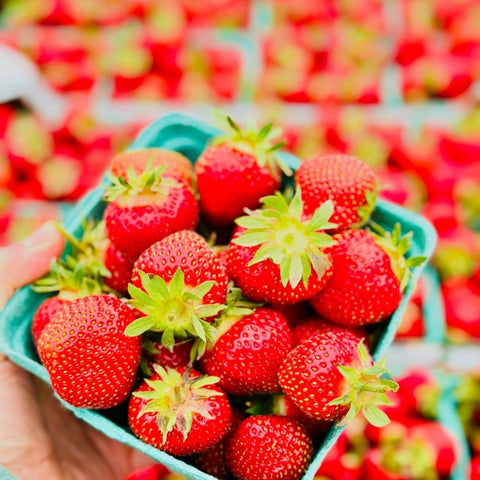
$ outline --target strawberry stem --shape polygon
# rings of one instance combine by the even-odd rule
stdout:
[[[211,397],[221,395],[223,393],[203,387],[216,384],[221,379],[211,376],[190,377],[190,369],[186,369],[183,375],[176,369],[165,369],[156,363],[153,368],[160,378],[156,380],[144,379],[151,390],[136,392],[132,395],[149,401],[138,414],[138,418],[147,413],[156,413],[158,426],[162,434],[164,443],[169,432],[176,428],[180,431],[185,439],[188,435],[192,425],[192,414],[198,414],[206,418],[212,418],[212,413],[208,411],[206,400]]]
[[[401,291],[405,290],[411,277],[411,269],[421,265],[427,260],[427,257],[421,256],[415,256],[407,258],[404,255],[410,250],[412,243],[413,232],[411,231],[402,236],[400,223],[395,224],[392,232],[388,232],[379,225],[373,222],[369,225],[373,235],[378,243],[389,255],[391,262],[392,268],[400,282],[400,287]]]
[[[110,202],[114,201],[120,198],[127,198],[137,197],[140,195],[154,195],[167,196],[170,188],[180,185],[175,179],[162,176],[168,167],[163,165],[153,168],[151,166],[151,161],[149,161],[143,172],[138,175],[132,169],[128,171],[128,180],[121,177],[115,177],[109,173],[108,178],[111,184],[105,188],[105,193],[104,197],[105,201]]]
[[[179,267],[172,278],[168,283],[161,277],[140,272],[142,289],[130,284],[128,288],[129,293],[132,298],[130,304],[146,315],[128,325],[125,331],[126,336],[137,336],[149,331],[162,332],[161,344],[172,351],[176,339],[195,339],[191,354],[193,359],[199,358],[204,353],[207,341],[212,341],[216,335],[216,329],[205,320],[219,314],[226,306],[218,304],[203,304],[203,298],[214,285],[214,281],[206,281],[192,288],[186,288],[183,271]]]
[[[338,365],[337,367],[345,380],[345,393],[341,396],[331,401],[328,405],[342,405],[349,406],[349,410],[340,423],[342,425],[346,425],[352,421],[361,410],[365,417],[371,424],[380,427],[389,423],[388,417],[376,406],[383,404],[391,404],[384,392],[390,391],[394,392],[398,390],[398,384],[392,380],[380,378],[382,376],[389,373],[385,366],[385,359],[383,359],[376,365],[371,365],[371,358],[362,340],[359,343],[357,351],[360,362],[359,367],[346,366]]]
[[[278,156],[277,152],[285,145],[285,141],[277,141],[282,133],[282,129],[274,126],[270,123],[263,126],[260,130],[253,128],[240,129],[230,116],[224,116],[221,112],[213,111],[218,122],[225,130],[225,134],[215,138],[211,141],[215,145],[220,145],[226,143],[232,147],[254,156],[257,162],[260,167],[267,166],[273,175],[277,175],[275,171],[277,166],[286,176],[290,176],[294,173],[289,166]]]
[[[301,192],[299,188],[290,203],[279,193],[262,198],[263,207],[259,210],[246,212],[250,214],[239,218],[235,222],[247,230],[232,241],[238,245],[245,246],[260,246],[249,265],[253,265],[267,259],[279,266],[282,284],[286,286],[289,282],[294,289],[301,280],[306,287],[313,269],[320,279],[331,264],[327,256],[323,253],[323,249],[334,244],[332,238],[321,230],[334,228],[338,225],[328,222],[333,213],[333,203],[329,200],[320,206],[309,221],[303,221],[303,203],[301,199]]]

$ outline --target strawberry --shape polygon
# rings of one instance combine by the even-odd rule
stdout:
[[[172,368],[187,367],[190,363],[190,355],[193,345],[193,341],[188,341],[176,342],[173,346],[171,350],[161,344],[161,341],[152,340],[148,338],[144,338],[142,344],[143,354],[143,358],[146,362],[147,371],[148,375],[152,375],[154,370],[153,366],[155,363],[165,368]]]
[[[451,432],[438,422],[425,422],[422,424],[413,426],[409,429],[408,436],[412,442],[425,442],[425,450],[432,448],[434,452],[434,470],[438,473],[440,477],[449,477],[458,460],[460,448],[458,440]]]
[[[310,221],[302,222],[302,202],[298,191],[290,203],[279,193],[262,199],[263,207],[235,220],[238,226],[227,252],[228,269],[231,277],[248,298],[257,301],[265,301],[277,304],[290,304],[311,298],[323,288],[332,273],[332,265],[325,249],[333,244],[331,237],[319,230],[333,227],[328,221],[333,211],[332,201],[328,201],[318,208]]]
[[[239,307],[234,300],[216,322],[218,334],[201,359],[201,367],[207,374],[216,376],[220,378],[219,385],[230,394],[243,395],[266,393],[279,393],[280,389],[276,375],[279,365],[283,358],[291,349],[290,331],[287,323],[283,316],[270,308],[262,307],[251,310]],[[232,292],[234,296],[238,290]]]
[[[49,274],[35,283],[35,290],[41,292],[59,291],[60,297],[70,299],[91,294],[96,294],[116,292],[125,295],[133,267],[132,263],[108,241],[105,231],[105,225],[103,221],[97,222],[89,221],[83,223],[83,233],[78,239],[64,229],[61,225],[57,226],[69,243],[69,251],[64,260],[58,260],[52,264]]]
[[[393,437],[380,444],[379,448],[373,449],[367,455],[364,473],[367,478],[374,478],[406,480],[421,480],[429,478],[449,478],[458,455],[458,448],[456,441],[448,431],[439,422],[423,422],[423,424],[408,428],[403,432],[399,431],[397,437]]]
[[[259,204],[261,198],[272,194],[279,188],[281,179],[281,168],[286,172],[290,172],[289,168],[282,162],[276,152],[284,143],[273,144],[281,132],[270,124],[264,126],[260,131],[250,130],[240,130],[230,117],[226,117],[226,127],[230,133],[213,139],[200,156],[195,164],[195,170],[202,214],[211,225],[218,227],[230,224],[243,213],[244,208],[256,208]]]
[[[292,333],[292,345],[295,347],[308,340],[316,334],[330,331],[337,332],[342,332],[346,330],[344,327],[337,326],[332,324],[318,316],[310,316],[310,317],[302,321],[292,328],[291,335]],[[349,329],[350,333],[357,338],[357,343],[363,340],[367,345],[367,334],[365,330],[361,328]]]
[[[378,448],[372,448],[365,456],[363,472],[364,474],[364,478],[375,480],[412,480],[412,477],[408,475],[404,475],[393,471],[383,464],[384,462],[382,458],[382,451]]]
[[[293,420],[285,417],[273,415],[256,415],[245,419],[237,429],[228,443],[226,456],[228,466],[234,476],[240,480],[299,480],[306,470],[310,462],[313,451],[312,443],[302,426]]]
[[[271,413],[278,415],[284,416],[296,421],[302,425],[309,436],[314,442],[318,441],[323,438],[331,427],[331,422],[317,419],[297,407],[290,397],[285,394],[273,395]]]
[[[146,380],[133,392],[129,402],[128,413],[128,422],[135,435],[145,442],[161,450],[174,455],[186,455],[203,451],[218,442],[226,433],[230,424],[231,410],[226,394],[214,384],[219,380],[214,377],[201,376],[199,372],[191,369],[166,369],[156,364],[154,376]]]
[[[130,281],[133,269],[133,263],[120,251],[111,242],[106,249],[104,263],[111,275],[104,278],[105,284],[109,287],[123,295],[126,296],[128,292],[128,285]]]
[[[63,258],[52,261],[49,272],[43,277],[35,282],[32,286],[33,290],[40,293],[50,293],[57,292],[56,296],[48,298],[40,304],[32,319],[31,331],[34,345],[37,346],[40,335],[47,324],[61,311],[68,309],[70,301],[91,295],[100,295],[107,291],[103,282],[105,276],[111,274],[97,257],[98,252],[91,241],[98,236],[93,233],[96,229],[87,229],[82,239],[78,240],[66,232],[63,227],[58,226],[70,241],[70,251]]]
[[[238,409],[232,409],[231,423],[226,434],[221,441],[212,446],[200,453],[195,455],[193,461],[195,465],[204,472],[218,479],[226,480],[230,478],[226,460],[226,448],[229,440],[244,418],[244,416]]]
[[[62,299],[57,296],[53,296],[55,297],[50,297],[44,300],[36,311],[32,319],[31,331],[34,345],[37,346],[40,335],[45,327],[55,315],[59,312],[64,308],[67,301]]]
[[[218,259],[205,240],[194,231],[184,230],[172,234],[153,245],[142,254],[135,263],[131,281],[134,286],[141,287],[140,272],[161,276],[166,281],[170,281],[179,267],[184,274],[186,284],[194,287],[205,281],[211,281],[213,284],[210,291],[205,295],[205,304],[224,303],[227,295],[228,277],[226,269]]]
[[[121,177],[127,181],[132,176],[131,173],[135,175],[141,175],[147,167],[152,168],[165,166],[166,168],[162,176],[176,179],[188,186],[192,186],[193,168],[191,162],[183,155],[179,152],[157,148],[147,148],[136,150],[127,150],[117,155],[111,160],[110,169],[112,173],[115,177]]]
[[[108,408],[118,405],[126,399],[133,385],[141,353],[141,342],[139,337],[128,338],[124,334],[124,330],[135,318],[133,311],[116,298],[105,295],[94,295],[69,301],[69,307],[58,312],[43,329],[38,341],[38,351],[43,364],[49,374],[52,385],[58,395],[69,404],[81,408]]]
[[[113,185],[107,189],[106,199],[110,202],[105,211],[105,222],[108,236],[114,245],[129,259],[135,261],[144,250],[157,241],[176,231],[195,228],[198,220],[198,205],[193,192],[190,187],[174,179],[164,176],[165,166],[152,169],[148,167],[140,176],[129,176],[128,181],[120,177],[112,178]]]
[[[167,468],[161,464],[157,464],[141,469],[137,470],[133,472],[122,480],[166,480],[166,476],[170,473]]]
[[[302,162],[295,174],[295,186],[300,189],[304,206],[304,214],[310,219],[318,207],[327,200],[332,200],[334,207],[334,212],[329,221],[337,224],[337,231],[362,225],[367,222],[375,206],[378,189],[377,180],[374,172],[366,163],[354,157],[346,155],[327,155],[318,157]]]
[[[147,331],[162,332],[161,342],[167,349],[172,349],[176,339],[180,340],[195,339],[192,351],[192,359],[202,355],[208,339],[212,339],[215,334],[215,328],[209,323],[223,309],[227,291],[228,279],[227,272],[203,238],[194,232],[186,230],[174,233],[154,244],[141,255],[135,264],[132,276],[132,284],[128,287],[132,300],[131,305],[144,315],[130,325],[126,332],[127,335],[139,335]]]
[[[301,303],[283,305],[273,304],[272,307],[273,308],[284,316],[288,323],[290,327],[293,327],[307,318],[312,315],[313,310],[307,302],[299,302]]]
[[[407,259],[403,256],[410,248],[412,233],[401,236],[400,225],[396,224],[391,234],[381,230],[381,235],[374,234],[367,230],[348,230],[333,236],[336,244],[327,250],[333,261],[333,274],[326,286],[310,302],[316,311],[327,320],[343,326],[355,327],[378,322],[386,318],[396,310],[400,303],[403,291],[406,287],[411,275],[410,268],[417,266],[425,261],[425,257],[414,257]]]
[[[375,425],[383,425],[388,423],[388,418],[376,405],[389,402],[384,392],[397,390],[398,385],[391,380],[383,380],[378,377],[387,372],[383,361],[375,366],[364,344],[348,331],[336,332],[331,331],[317,335],[293,349],[284,359],[278,371],[278,380],[283,390],[301,410],[318,419],[334,421],[342,419],[342,424],[348,424],[361,410],[369,422]]]
[[[471,471],[469,480],[480,480],[480,457],[474,457],[471,462],[470,471]]]
[[[445,307],[445,316],[450,338],[460,341],[464,341],[473,338],[480,338],[480,288],[471,279],[457,278],[453,278],[444,282],[441,287],[442,295]]]

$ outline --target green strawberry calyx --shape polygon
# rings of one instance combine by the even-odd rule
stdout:
[[[261,167],[267,166],[272,174],[276,175],[276,166],[287,176],[291,176],[293,172],[289,166],[278,156],[278,151],[285,145],[285,141],[277,141],[282,133],[282,129],[278,127],[274,127],[272,123],[268,123],[259,129],[255,128],[248,128],[242,129],[235,123],[231,117],[218,113],[216,116],[219,122],[226,129],[225,134],[214,138],[211,143],[214,145],[220,145],[226,143],[236,149],[251,155],[256,159],[258,165]]]
[[[176,179],[163,176],[168,166],[164,165],[152,168],[150,160],[142,173],[136,174],[133,168],[129,168],[128,173],[128,180],[120,176],[116,177],[109,174],[108,179],[111,184],[105,188],[105,193],[104,197],[105,201],[110,202],[116,201],[120,199],[125,202],[140,196],[156,196],[163,197],[167,196],[171,188],[177,187],[179,183]]]
[[[105,266],[104,259],[108,241],[105,235],[104,222],[82,221],[83,233],[81,237],[77,238],[66,230],[63,226],[57,223],[56,226],[67,240],[67,249],[62,258],[52,260],[49,272],[43,277],[35,282],[32,287],[35,292],[46,293],[59,292],[59,297],[63,299],[70,299],[115,292],[105,285],[103,279],[111,276],[111,272]]]
[[[377,406],[383,404],[391,404],[385,393],[389,391],[393,392],[397,391],[399,386],[395,381],[389,379],[379,378],[390,373],[385,365],[385,358],[375,365],[371,365],[371,358],[365,345],[362,340],[358,346],[358,354],[361,364],[357,367],[337,365],[337,368],[346,381],[345,390],[347,391],[341,396],[331,401],[328,405],[340,405],[349,406],[349,410],[345,416],[340,422],[341,425],[346,425],[354,419],[360,411],[362,412],[368,422],[375,426],[380,427],[389,423],[388,416]]]
[[[209,347],[216,343],[221,336],[225,333],[236,323],[244,317],[254,312],[255,309],[261,307],[262,303],[252,301],[244,297],[240,288],[234,286],[233,282],[230,282],[227,294],[226,307],[217,318],[214,323],[217,333],[213,343],[209,343]]]
[[[389,438],[380,445],[382,456],[381,462],[382,466],[390,472],[406,475],[413,480],[438,480],[438,474],[436,468],[436,455],[432,446],[427,443],[424,439],[418,438],[405,438],[405,434],[403,430],[396,438]]]
[[[374,190],[366,190],[365,195],[365,204],[358,208],[357,212],[359,217],[359,221],[353,226],[360,227],[366,224],[370,218],[372,213],[375,208],[378,194],[379,190],[377,185]]]
[[[130,305],[145,314],[128,325],[125,331],[126,336],[137,336],[149,331],[162,333],[160,343],[172,352],[176,340],[194,339],[191,355],[192,360],[200,358],[205,351],[207,341],[213,341],[217,333],[215,327],[206,320],[217,315],[224,309],[226,305],[216,304],[203,304],[203,298],[214,285],[214,281],[206,281],[194,287],[186,287],[184,280],[184,275],[181,269],[177,268],[172,278],[168,283],[161,277],[140,272],[142,290],[130,283],[128,290],[131,297]]]
[[[282,285],[285,287],[288,283],[294,288],[302,281],[306,287],[313,269],[320,279],[332,264],[322,249],[334,245],[334,240],[326,233],[320,230],[336,228],[337,225],[328,221],[333,213],[333,203],[329,200],[325,202],[316,210],[309,221],[303,221],[303,203],[301,199],[301,192],[299,188],[289,204],[280,193],[262,198],[263,207],[259,210],[252,211],[246,210],[249,215],[240,217],[235,221],[238,225],[246,230],[231,242],[246,247],[260,246],[248,266],[253,265],[268,259],[279,266]]]
[[[411,269],[421,265],[428,259],[424,256],[412,256],[406,259],[405,255],[410,249],[412,245],[413,232],[411,231],[404,235],[402,235],[400,222],[395,224],[392,232],[388,232],[379,225],[375,223],[371,222],[370,226],[374,237],[379,245],[385,250],[390,257],[392,268],[400,283],[400,290],[403,292],[407,286],[411,277]]]
[[[220,379],[212,376],[200,376],[194,377],[190,376],[191,369],[186,369],[183,374],[172,368],[165,369],[156,363],[153,368],[160,378],[156,380],[147,379],[143,380],[149,385],[150,390],[134,392],[133,396],[146,400],[146,405],[140,410],[137,419],[148,413],[156,414],[157,425],[163,436],[163,442],[165,443],[169,432],[177,428],[182,434],[185,441],[192,427],[193,415],[199,415],[208,419],[212,419],[214,415],[209,411],[207,402],[210,397],[224,395],[219,391],[213,390],[205,387],[216,384]]]

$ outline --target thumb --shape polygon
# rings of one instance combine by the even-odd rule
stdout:
[[[52,259],[58,257],[63,250],[64,240],[62,235],[55,226],[52,221],[48,221],[41,227],[23,241],[0,249],[0,270],[3,274],[0,280],[0,307],[1,309],[16,289],[33,281],[45,274],[48,270]]]

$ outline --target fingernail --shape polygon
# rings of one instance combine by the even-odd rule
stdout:
[[[53,222],[49,220],[45,223],[37,230],[21,242],[20,243],[25,246],[31,249],[39,250],[43,249],[52,244],[55,239],[58,232]]]

